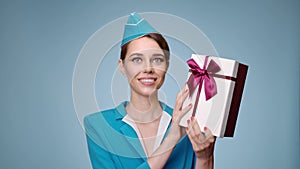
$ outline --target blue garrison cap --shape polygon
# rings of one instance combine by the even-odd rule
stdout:
[[[125,24],[123,37],[121,45],[122,46],[128,42],[143,36],[148,34],[151,33],[158,33],[147,21],[135,12],[133,13],[131,13],[128,18],[127,23]]]

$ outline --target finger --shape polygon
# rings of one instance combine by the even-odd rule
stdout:
[[[205,127],[204,129],[205,133],[205,137],[206,136],[208,141],[211,143],[215,142],[216,137],[212,134],[212,132],[209,128]]]
[[[210,147],[214,146],[215,140],[215,136],[213,136],[211,131],[207,128],[206,127],[208,137],[205,136],[207,135],[202,134],[202,133],[199,126],[197,122],[197,120],[193,119],[191,120],[189,120],[187,133],[190,140],[192,144],[193,148],[195,152],[199,152],[204,150]],[[199,140],[201,134],[204,138],[203,140]]]
[[[180,92],[177,97],[176,100],[176,105],[179,111],[180,110],[182,109],[182,106],[184,102],[187,97],[189,92],[188,93],[188,89],[185,89],[184,92]]]
[[[204,127],[205,135],[206,138],[205,141],[204,143],[203,141],[202,148],[205,149],[209,147],[213,147],[215,142],[216,138],[212,133],[210,129],[206,127]]]
[[[201,150],[205,148],[206,137],[202,133],[197,121],[194,117],[191,118],[191,122],[190,129],[192,134],[192,138],[194,138],[195,145],[196,143],[198,148],[199,147],[198,151],[199,150]]]
[[[182,108],[182,106],[189,93],[188,91],[190,90],[188,89],[185,85],[177,95],[176,99],[176,103],[174,109],[179,110],[183,109]]]
[[[186,132],[189,138],[189,139],[194,147],[195,144],[196,145],[197,145],[195,141],[195,137],[194,132],[192,129],[192,125],[190,121],[190,120],[191,119],[187,120],[188,127],[186,127]]]
[[[191,143],[194,150],[197,149],[197,145],[191,135],[190,131],[188,129],[187,132],[186,132],[189,139]]]
[[[201,143],[200,145],[199,140],[195,135],[194,130],[192,128],[193,123],[192,125],[189,119],[188,121],[187,134],[190,141],[192,145],[194,151],[196,152],[201,151],[201,147],[200,149]]]
[[[188,131],[190,135],[190,136],[194,143],[195,142],[197,144],[201,143],[200,142],[199,137],[200,136],[196,134],[198,133],[195,133],[194,127],[195,123],[194,125],[195,122],[190,120],[189,118],[188,123]]]
[[[193,117],[191,117],[191,120],[193,125],[192,129],[193,129],[195,134],[198,136],[200,143],[202,143],[206,141],[206,137],[202,132],[198,123],[197,119]]]
[[[185,100],[189,94],[189,89],[186,84],[182,89],[182,99]]]
[[[186,92],[187,89],[188,91],[188,89],[187,85],[185,85],[181,88],[180,93],[182,94]]]
[[[186,93],[187,93],[188,89],[189,88],[185,85],[186,86],[183,86],[177,96],[180,98],[181,97]]]
[[[181,121],[181,119],[186,113],[190,111],[192,107],[192,103],[190,103],[190,104],[182,109],[180,114],[179,118]]]

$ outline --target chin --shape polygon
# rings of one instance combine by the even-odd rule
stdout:
[[[149,97],[154,94],[157,93],[157,89],[154,89],[150,90],[143,90],[139,92],[141,96],[142,95],[148,97]]]
[[[135,93],[140,96],[147,97],[153,96],[152,95],[157,93],[158,89],[154,88],[156,87],[150,88],[143,87],[135,88],[132,87],[131,90]]]

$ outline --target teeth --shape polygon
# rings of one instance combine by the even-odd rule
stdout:
[[[141,82],[144,83],[150,83],[154,82],[154,79],[141,79]]]

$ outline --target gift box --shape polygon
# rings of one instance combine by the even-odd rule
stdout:
[[[187,125],[187,120],[194,116],[197,120],[201,130],[204,131],[204,127],[208,127],[216,137],[233,137],[234,133],[239,110],[246,77],[247,74],[248,66],[239,62],[234,60],[211,56],[193,54],[191,58],[187,62],[190,68],[186,85],[189,89],[189,95],[183,104],[183,108],[192,103],[193,105],[190,111],[184,116],[180,122],[180,125],[186,127]]]

